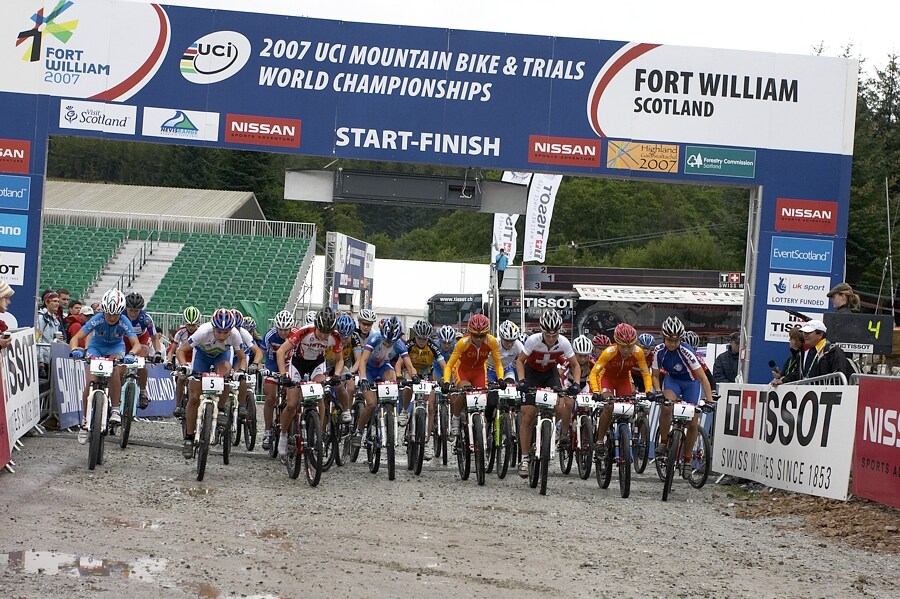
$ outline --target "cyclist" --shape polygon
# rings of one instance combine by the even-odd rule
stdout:
[[[326,349],[326,362],[329,373],[334,374],[336,362],[341,361],[344,366],[344,372],[352,374],[358,371],[358,362],[362,352],[362,341],[356,333],[356,324],[351,316],[345,312],[336,317],[335,328],[340,337],[342,350],[339,354],[332,348]],[[355,381],[351,378],[346,381],[342,381],[341,386],[344,390],[342,401],[342,410],[341,421],[346,424],[352,422],[352,415],[350,411],[350,402],[355,393]]]
[[[568,385],[577,384],[582,392],[587,392],[589,389],[589,376],[594,366],[595,361],[592,354],[593,350],[593,344],[591,339],[584,335],[581,335],[572,341],[572,346],[576,359],[580,366],[580,377],[578,381],[572,378],[573,372],[567,368],[566,377]]]
[[[159,332],[155,328],[152,317],[144,310],[145,302],[141,294],[133,292],[126,295],[125,312],[139,340],[140,346],[131,346],[130,351],[136,355],[149,358],[151,341],[154,349],[154,363],[162,363],[165,353],[162,348]],[[146,368],[141,368],[138,373],[138,379],[140,391],[139,396],[139,408],[144,409],[149,405],[149,399],[146,390],[148,375]]]
[[[452,325],[443,325],[438,332],[438,346],[440,355],[443,359],[443,363],[437,359],[432,363],[432,374],[435,381],[442,381],[446,364],[450,357],[457,341],[456,336],[456,331]]]
[[[657,347],[652,366],[652,376],[654,388],[659,389],[659,374],[662,369],[667,373],[661,388],[665,398],[673,402],[678,400],[697,405],[701,391],[710,399],[712,395],[710,384],[693,349],[681,342],[685,332],[683,324],[676,316],[670,316],[663,322],[661,330],[665,342]],[[660,411],[659,422],[660,442],[656,447],[656,456],[667,455],[667,437],[673,415],[673,407],[663,405]],[[698,433],[698,411],[688,426],[685,447],[685,462],[690,463],[692,450]],[[686,467],[686,475],[691,474]]]
[[[643,350],[637,343],[637,332],[629,323],[619,323],[614,330],[615,345],[604,349],[590,373],[590,387],[592,392],[599,393],[604,397],[634,395],[634,388],[631,373],[634,367],[638,367],[646,390],[654,388]],[[603,441],[612,421],[613,404],[607,403],[601,412],[596,433],[595,459],[602,459],[605,455],[606,447]]]
[[[441,371],[447,365],[438,345],[431,337],[433,330],[432,325],[424,320],[418,320],[413,326],[413,343],[408,345],[409,360],[415,370],[408,373],[411,378],[414,374],[425,379],[429,379],[436,361]],[[429,441],[431,424],[434,420],[435,410],[435,393],[433,389],[427,398],[427,404],[428,422],[426,428],[426,441],[423,459],[430,461],[433,457],[433,446]],[[409,415],[409,406],[412,396],[412,388],[405,388],[402,394],[403,405],[397,421],[400,426],[407,426]],[[395,370],[402,371],[401,366],[402,359],[399,359],[395,365]]]
[[[295,384],[308,380],[321,384],[327,379],[327,369],[325,358],[326,349],[331,348],[336,353],[340,353],[342,349],[340,335],[334,330],[336,319],[335,312],[329,305],[316,312],[314,324],[305,326],[294,333],[283,343],[276,353],[278,364],[278,371],[282,377],[289,377]],[[278,452],[283,462],[287,460],[287,450],[288,432],[302,394],[301,388],[296,386],[286,389],[286,406],[281,415],[281,434],[279,439]],[[333,389],[342,405],[346,404],[345,391],[342,386],[336,385]],[[323,430],[326,414],[323,399],[319,399],[320,426]],[[336,361],[334,375],[339,377],[343,372],[343,361]],[[292,354],[291,360],[286,359]]]
[[[608,336],[601,333],[599,333],[594,336],[592,341],[593,345],[593,356],[596,360],[603,351],[603,350],[610,346],[612,343]]]
[[[200,310],[193,306],[188,306],[183,313],[184,324],[176,332],[168,349],[166,361],[174,370],[176,349],[182,345],[189,337],[195,333],[200,323],[201,317]],[[176,407],[173,416],[178,417],[182,417],[184,413],[184,392],[186,377],[182,375],[176,375],[176,387],[175,391],[176,403]],[[186,356],[188,362],[192,361],[192,354],[193,350],[189,347],[187,351]]]
[[[372,333],[373,324],[378,320],[377,315],[373,310],[364,308],[359,311],[357,318],[357,332],[364,344]]]
[[[127,318],[121,318],[126,304],[125,296],[118,289],[110,289],[104,295],[101,301],[103,313],[95,315],[69,340],[70,356],[77,359],[84,358],[107,358],[114,359],[121,358],[125,364],[134,363],[135,353],[126,353],[125,338],[134,348],[139,346],[137,335]],[[112,404],[112,410],[109,416],[109,422],[116,424],[122,422],[119,410],[121,387],[124,375],[124,367],[118,366],[109,381],[109,394]],[[87,402],[88,394],[94,379],[90,372],[89,363],[86,367],[86,385],[83,393],[82,412],[85,416],[78,434],[78,442],[83,445],[88,442],[88,431],[86,426]],[[79,349],[79,343],[91,334],[86,350]]]
[[[365,400],[365,405],[361,410],[357,429],[351,439],[352,446],[357,447],[361,445],[363,436],[362,427],[366,427],[375,408],[377,396],[372,384],[379,380],[396,382],[397,378],[393,363],[395,358],[399,357],[408,372],[416,372],[409,359],[407,345],[401,340],[402,325],[398,317],[392,316],[384,320],[379,333],[372,334],[365,343],[360,360],[359,386]],[[412,381],[417,381],[418,377],[414,376]],[[370,310],[368,315],[375,315]],[[361,310],[360,319],[364,316]]]
[[[711,389],[715,387],[715,380],[703,357],[698,352],[700,341],[699,335],[693,331],[685,331],[683,338],[682,345],[686,345],[693,351],[701,365],[701,366],[710,384]],[[705,400],[709,396],[703,396]]]
[[[515,362],[523,347],[523,343],[519,340],[520,332],[519,328],[513,321],[506,320],[498,326],[499,350],[504,371],[504,379],[513,383],[515,382]],[[489,361],[487,365],[488,370],[487,375],[489,383],[498,381],[496,370],[493,363]]]
[[[487,387],[486,364],[489,358],[493,361],[498,380],[504,380],[505,374],[497,339],[489,334],[490,322],[486,315],[478,313],[471,316],[467,324],[467,335],[458,341],[444,370],[442,393],[448,393],[452,374],[456,379],[456,386],[460,388],[469,387]],[[454,437],[459,426],[459,416],[465,405],[465,397],[463,393],[456,393],[450,396],[451,408],[450,439]],[[490,392],[488,396],[485,412],[486,421],[491,422],[497,402],[497,392]]]
[[[652,363],[656,341],[653,335],[648,333],[642,333],[638,335],[637,344],[644,352],[646,362],[649,367]],[[643,377],[639,367],[636,363],[632,369],[631,377],[635,388],[645,393],[652,391],[652,388],[644,387]]]
[[[232,375],[232,355],[239,355],[237,370],[244,370],[247,365],[245,349],[240,333],[235,329],[234,316],[230,310],[220,308],[215,311],[210,322],[202,324],[176,351],[176,359],[179,366],[184,367],[190,364],[192,374],[203,374],[213,370],[221,377]],[[200,402],[201,381],[195,378],[189,381],[188,390],[189,399],[186,414],[185,438],[183,445],[183,456],[189,460],[193,455],[194,430],[196,426],[197,414]],[[223,410],[231,389],[227,384],[220,395],[219,409]],[[189,362],[187,351],[193,347],[192,357]]]
[[[262,448],[267,451],[271,448],[272,436],[273,417],[277,399],[277,388],[278,380],[275,373],[279,372],[279,368],[276,353],[288,338],[300,329],[294,328],[294,318],[290,311],[282,310],[275,315],[272,328],[267,331],[263,339],[263,345],[265,349],[265,368],[267,372],[264,378],[263,390],[265,398],[264,411],[264,431],[262,443]]]
[[[517,358],[516,364],[519,392],[524,393],[530,388],[557,388],[561,387],[558,364],[567,361],[573,380],[581,380],[580,365],[571,344],[567,338],[559,333],[562,327],[562,317],[556,309],[547,309],[541,314],[539,322],[541,331],[533,334],[525,341],[523,350]],[[529,460],[528,454],[530,449],[537,412],[534,393],[526,393],[521,408],[520,446],[521,460],[519,466],[519,474],[524,478],[528,476]],[[558,397],[556,409],[556,418],[562,422],[559,445],[569,444],[569,432],[573,402],[572,397]],[[577,384],[572,384],[567,391],[570,396],[577,395],[579,388]]]
[[[253,335],[246,327],[245,318],[238,308],[231,310],[235,320],[235,328],[241,336],[244,347],[245,358],[248,363],[247,372],[254,375],[262,369],[265,357],[264,350],[257,344]],[[242,379],[239,384],[239,394],[238,417],[242,421],[246,418],[249,407],[247,404],[247,396],[246,381]],[[238,357],[234,356],[232,360],[233,366],[236,366]]]

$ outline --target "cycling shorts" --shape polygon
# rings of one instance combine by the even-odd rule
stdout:
[[[629,372],[625,374],[627,375],[616,377],[604,375],[601,380],[601,389],[603,393],[608,392],[618,397],[634,394],[634,386]]]
[[[198,349],[194,354],[192,360],[192,372],[206,373],[209,372],[210,368],[216,367],[221,363],[231,363],[231,357],[233,352],[230,348],[225,352],[212,356]]]
[[[123,357],[126,352],[124,342],[120,342],[116,344],[108,344],[90,343],[87,348],[85,354],[87,358],[96,357],[118,358]]]
[[[324,356],[320,356],[319,359],[311,360],[306,360],[300,359],[295,356],[291,361],[288,367],[288,375],[293,382],[302,382],[306,376],[311,380],[319,376],[325,376],[327,370],[327,366],[324,359]]]
[[[493,383],[497,381],[496,371],[492,370],[488,370],[487,375],[488,382]],[[504,380],[511,381],[515,382],[515,376],[511,373],[515,371],[506,371]]]
[[[528,387],[543,388],[555,388],[561,386],[558,368],[553,367],[546,371],[538,371],[532,368],[526,363],[524,368],[525,372],[525,382]],[[535,406],[535,395],[532,391],[526,394],[521,405],[526,405]]]
[[[458,368],[455,374],[457,382],[461,382],[468,381],[472,386],[479,387],[486,387],[487,383],[485,368],[483,366],[469,370],[463,369],[462,367]]]
[[[386,362],[379,367],[375,367],[369,364],[366,367],[366,379],[374,383],[377,380],[386,380],[384,374],[388,371],[394,372],[394,367],[388,362]]]
[[[662,384],[663,390],[671,390],[675,392],[676,396],[680,397],[682,401],[697,405],[700,395],[702,386],[699,380],[680,380],[670,376],[666,376]]]

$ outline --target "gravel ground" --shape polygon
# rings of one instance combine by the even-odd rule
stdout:
[[[652,466],[633,480],[631,498],[621,499],[615,477],[609,490],[599,489],[593,476],[587,482],[552,467],[547,496],[541,496],[514,473],[502,481],[490,474],[484,487],[458,479],[455,467],[427,466],[419,477],[399,466],[396,481],[388,481],[385,467],[373,476],[362,462],[330,469],[316,489],[288,477],[283,466],[256,451],[234,453],[229,467],[211,455],[204,482],[196,482],[193,465],[180,456],[178,421],[137,422],[131,433],[135,443],[125,450],[108,443],[106,461],[92,473],[87,470],[87,447],[78,445],[72,432],[52,432],[44,437],[24,439],[25,451],[15,454],[17,474],[0,474],[0,504],[4,515],[0,535],[0,598],[123,597],[162,599],[185,597],[391,597],[398,596],[527,597],[568,596],[667,597],[898,597],[900,588],[899,536],[877,549],[858,548],[833,535],[826,536],[788,508],[751,514],[747,506],[763,503],[741,489],[712,485],[697,491],[678,480],[669,503],[660,502],[661,485]]]

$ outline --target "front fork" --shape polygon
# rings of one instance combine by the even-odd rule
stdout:
[[[197,413],[197,418],[195,430],[194,441],[195,445],[199,444],[201,440],[200,433],[204,409],[206,404],[211,404],[213,409],[212,413],[211,426],[215,427],[216,425],[218,412],[218,401],[219,395],[218,393],[213,396],[205,395],[201,401]],[[211,437],[210,443],[211,445],[213,439]],[[212,431],[207,431],[208,435]]]
[[[389,404],[381,404],[378,409],[379,411],[379,427],[381,434],[380,444],[384,447],[387,437],[386,433],[387,425],[384,411],[388,409],[396,411],[396,404],[391,403]],[[397,418],[395,417],[393,421],[393,436],[395,445],[397,445],[398,437],[397,435],[398,431],[398,427]]]
[[[467,423],[469,438],[469,450],[473,452],[477,451],[482,452],[486,451],[484,447],[478,448],[475,447],[474,437],[473,430],[474,432],[474,427],[472,423],[474,413],[467,414]],[[481,425],[482,433],[481,437],[483,443],[486,436],[486,429],[484,412],[474,412],[481,414]]]
[[[557,442],[556,437],[556,416],[547,416],[539,414],[538,416],[535,434],[535,441],[536,455],[539,460],[540,456],[540,449],[542,445],[541,433],[542,429],[542,422],[548,419],[551,423],[551,431],[550,458],[551,462],[555,458],[555,454]]]

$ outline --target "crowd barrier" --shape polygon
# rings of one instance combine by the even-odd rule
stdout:
[[[900,378],[872,375],[854,375],[853,379],[859,381],[859,404],[855,422],[856,428],[853,481],[852,488],[855,495],[900,509],[900,400]]]
[[[0,411],[0,442],[4,448],[0,450],[0,468],[7,467],[11,462],[11,454],[19,439],[39,424],[41,413],[35,334],[34,328],[21,328],[10,332],[10,345],[0,353],[0,363],[2,363],[2,379],[0,383],[3,407]]]

